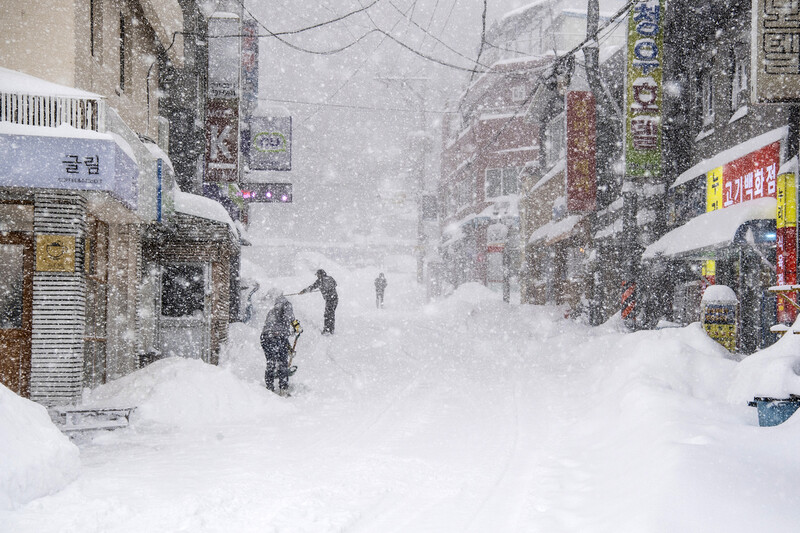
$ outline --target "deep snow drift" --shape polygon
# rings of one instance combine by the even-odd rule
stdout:
[[[15,472],[13,480],[31,479],[27,492],[0,481],[0,500],[10,502],[0,513],[0,530],[17,532],[152,531],[395,531],[692,532],[795,531],[800,520],[800,500],[795,481],[800,478],[800,417],[773,428],[758,428],[756,410],[746,405],[755,396],[781,396],[800,392],[800,336],[786,338],[772,348],[737,363],[696,325],[629,334],[614,321],[597,329],[561,318],[557,309],[503,304],[499,296],[478,285],[466,285],[442,301],[425,304],[410,267],[387,269],[386,310],[375,310],[373,282],[378,269],[347,269],[316,256],[298,257],[296,275],[270,280],[256,263],[244,263],[247,276],[258,279],[264,294],[271,285],[292,293],[312,283],[314,269],[324,267],[340,284],[336,336],[321,337],[322,303],[319,293],[289,297],[305,330],[298,343],[298,372],[292,379],[293,397],[281,399],[262,388],[264,361],[257,339],[266,304],[262,301],[251,324],[234,324],[219,368],[191,360],[167,359],[87,394],[86,402],[98,406],[137,405],[130,427],[80,442],[80,471],[71,483],[78,464],[72,446],[49,427],[41,409],[23,400],[0,393],[0,465]],[[8,444],[26,438],[23,447]]]

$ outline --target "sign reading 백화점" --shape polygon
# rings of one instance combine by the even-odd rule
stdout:
[[[251,144],[249,154],[249,166],[251,170],[291,171],[292,117],[252,117],[250,125]]]

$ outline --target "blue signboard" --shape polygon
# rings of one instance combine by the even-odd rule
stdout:
[[[72,137],[0,134],[0,157],[4,163],[4,170],[0,174],[0,186],[11,187],[64,189],[108,192],[133,209],[137,207],[138,185],[138,168],[136,162],[109,136],[99,134],[83,137]]]

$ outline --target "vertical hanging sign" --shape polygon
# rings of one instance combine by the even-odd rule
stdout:
[[[800,54],[797,49],[800,44],[800,2],[793,0],[752,0],[751,70],[752,76],[751,99],[753,103],[770,103],[788,101],[800,102]]]
[[[588,91],[569,91],[566,97],[567,152],[566,157],[566,184],[567,210],[571,213],[582,213],[594,211],[596,200],[596,124],[595,101],[593,94]]]
[[[208,21],[208,93],[205,128],[206,132],[205,182],[236,182],[239,178],[239,112],[241,51],[240,47],[241,23],[237,14],[217,12]]]
[[[626,73],[626,132],[625,149],[626,175],[633,177],[646,177],[660,175],[661,168],[662,116],[661,118],[663,63],[663,18],[666,0],[635,0],[629,18]]]
[[[776,273],[777,285],[792,285],[797,284],[797,186],[796,182],[797,160],[795,159],[791,169],[787,172],[781,172],[777,178],[777,214],[776,218],[777,226]],[[796,302],[796,295],[790,294],[778,296],[777,303],[777,322],[787,324],[792,324],[797,316],[797,310],[785,298],[790,298]]]

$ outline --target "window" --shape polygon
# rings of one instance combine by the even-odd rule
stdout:
[[[746,63],[746,50],[742,47],[737,47],[734,51],[733,57],[731,102],[731,109],[734,111],[747,104],[747,97],[748,83],[747,74],[748,66]]]
[[[102,48],[102,0],[90,0],[90,52],[91,56],[99,59]]]
[[[163,267],[162,279],[161,314],[166,317],[190,317],[200,315],[204,312],[205,282],[204,268],[202,264],[171,264]]]
[[[120,12],[119,27],[119,87],[121,91],[125,91],[126,71],[125,73],[126,59],[126,51],[128,43],[127,42],[128,38],[126,28],[126,22],[123,14]]]
[[[488,198],[499,196],[502,194],[502,169],[487,169],[486,172],[485,186],[486,196]]]
[[[527,96],[526,92],[526,87],[523,85],[519,85],[512,88],[512,102],[523,102]]]
[[[713,77],[710,67],[701,74],[701,105],[703,121],[703,126],[714,124],[714,110],[715,96],[713,82]]]
[[[486,198],[490,198],[518,193],[519,189],[519,176],[521,171],[521,167],[509,167],[501,169],[486,169]]]
[[[502,177],[503,195],[517,194],[518,190],[518,177],[520,173],[520,169],[515,167],[509,167],[503,169]]]

